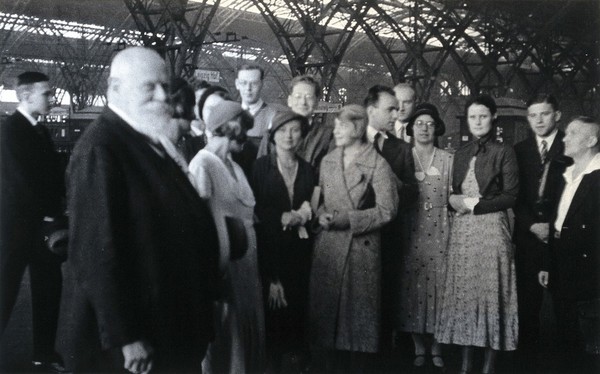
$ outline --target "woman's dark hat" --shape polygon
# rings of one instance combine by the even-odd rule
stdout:
[[[433,119],[435,123],[435,130],[434,134],[436,137],[445,134],[445,124],[439,115],[437,108],[433,104],[429,103],[422,103],[417,105],[414,112],[409,119],[408,124],[406,130],[406,134],[411,137],[414,136],[413,128],[415,120],[420,116],[426,114],[430,115]]]
[[[307,118],[301,115],[296,113],[289,109],[285,109],[277,112],[273,117],[271,121],[271,125],[269,131],[269,138],[270,142],[274,142],[274,135],[277,130],[284,125],[289,122],[295,120],[300,121],[301,127],[302,137],[306,136],[309,126]]]

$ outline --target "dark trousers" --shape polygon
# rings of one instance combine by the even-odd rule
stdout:
[[[33,361],[56,361],[57,357],[54,348],[62,283],[61,259],[45,247],[40,227],[24,222],[18,227],[14,226],[9,229],[3,226],[0,251],[0,334],[4,333],[10,319],[12,311],[16,302],[25,269],[29,268],[31,292],[33,337]]]
[[[518,305],[519,329],[519,355],[523,355],[528,363],[535,364],[530,358],[536,357],[540,346],[540,312],[542,307],[543,297],[543,288],[538,281],[538,274],[541,268],[543,244],[534,239],[518,244],[516,251],[516,267],[517,283]]]

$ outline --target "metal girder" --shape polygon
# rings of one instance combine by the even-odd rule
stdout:
[[[206,0],[189,5],[187,0],[123,0],[142,35],[143,44],[156,50],[166,59],[172,76],[189,78],[193,75],[204,40],[209,33],[208,28],[219,6],[220,0],[210,1]]]
[[[47,72],[55,86],[59,88],[55,92],[56,102],[60,103],[66,91],[70,97],[72,107],[75,111],[91,105],[95,98],[104,95],[105,87],[104,73],[112,55],[113,47],[111,43],[117,43],[123,36],[122,28],[92,27],[84,25],[12,14],[5,14],[0,21],[3,38],[2,60],[8,62],[19,62],[20,69],[25,68],[26,64],[33,64],[32,68],[41,71]],[[45,60],[39,59],[40,55],[47,56]],[[3,64],[3,73],[5,67],[11,64]],[[8,36],[3,35],[8,29]]]
[[[323,96],[326,101],[337,94],[332,90],[340,63],[358,26],[355,15],[365,16],[370,6],[371,1],[331,1],[327,2],[315,1],[303,1],[287,0],[283,1],[265,0],[252,0],[253,4],[259,9],[278,40],[287,58],[293,76],[309,73],[319,77],[324,88]],[[288,13],[288,18],[279,17],[284,13],[281,8],[284,4]],[[335,23],[339,23],[336,28],[331,26]]]

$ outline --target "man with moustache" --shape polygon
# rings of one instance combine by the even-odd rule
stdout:
[[[548,243],[550,212],[556,202],[552,198],[561,182],[566,163],[562,156],[564,148],[563,141],[564,133],[558,129],[558,123],[561,117],[557,101],[554,96],[546,94],[538,94],[527,102],[528,121],[533,135],[514,146],[519,168],[519,192],[514,210],[515,222],[514,241],[516,245],[516,263],[519,317],[519,337],[518,356],[522,365],[530,369],[537,367],[540,341],[540,314],[543,298],[543,290],[538,283],[537,275],[542,265],[542,257]]]
[[[411,137],[407,135],[406,130],[409,119],[414,112],[416,92],[408,83],[398,83],[393,89],[398,102],[398,116],[394,126],[394,132],[396,137],[410,143]]]
[[[201,364],[208,343],[213,335],[212,303],[218,280],[218,242],[215,226],[209,211],[178,164],[170,156],[161,144],[179,130],[172,130],[171,111],[167,98],[167,72],[165,62],[155,51],[140,47],[132,47],[119,52],[112,61],[108,83],[108,107],[84,133],[75,147],[68,170],[68,207],[70,215],[70,244],[65,270],[68,281],[64,284],[57,344],[68,370],[78,372],[115,372],[124,368],[133,373],[146,373],[152,370],[175,372],[201,371]]]

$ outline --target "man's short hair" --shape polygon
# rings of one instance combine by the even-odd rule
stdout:
[[[572,119],[569,123],[577,121],[582,123],[588,125],[593,128],[593,132],[594,132],[593,136],[595,136],[597,140],[596,146],[594,147],[596,150],[600,150],[600,122],[595,119],[595,118],[587,116],[577,116]]]
[[[402,89],[410,89],[413,93],[413,95],[416,95],[416,92],[413,86],[410,84],[406,82],[402,82],[397,84],[393,87],[393,90]]]
[[[17,87],[36,83],[41,82],[45,82],[49,81],[49,77],[47,75],[40,72],[33,71],[29,71],[21,74],[17,77]]]
[[[370,87],[368,91],[367,95],[364,100],[364,107],[372,106],[376,106],[379,100],[381,93],[387,93],[395,97],[395,93],[393,89],[388,86],[380,85],[375,85]]]
[[[249,70],[256,70],[260,71],[260,79],[263,80],[264,78],[265,72],[263,68],[259,65],[255,64],[244,64],[240,66],[239,66],[237,70],[236,77],[238,76],[240,71]]]
[[[293,78],[290,83],[289,87],[290,93],[292,92],[294,87],[298,84],[301,83],[305,83],[313,86],[315,92],[315,96],[320,99],[321,93],[321,89],[320,84],[313,76],[304,74],[306,75],[300,75]]]
[[[550,104],[553,108],[554,112],[555,111],[559,110],[559,107],[557,99],[551,94],[543,93],[538,93],[529,99],[526,104],[527,108],[528,108],[532,105],[536,104],[545,103]]]

